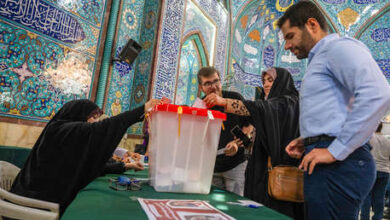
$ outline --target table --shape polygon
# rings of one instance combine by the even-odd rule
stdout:
[[[267,219],[282,220],[291,218],[265,207],[255,208],[242,207],[242,206],[226,204],[227,201],[235,201],[246,198],[237,195],[217,188],[213,186],[212,187],[209,195],[196,194],[168,193],[156,192],[153,187],[147,184],[143,184],[141,191],[115,191],[109,187],[109,178],[114,178],[119,175],[109,174],[105,176],[97,178],[86,187],[80,191],[75,199],[67,209],[61,219],[64,220],[89,219],[93,220],[106,219],[113,219],[117,220],[126,219],[148,219],[136,198],[165,199],[180,199],[203,200],[207,201],[216,208],[233,217],[239,220]],[[128,171],[124,174],[129,177],[142,178],[147,178],[147,170],[139,172]]]

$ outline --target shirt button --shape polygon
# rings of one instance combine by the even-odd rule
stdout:
[[[360,160],[359,160],[358,164],[361,166],[362,166],[366,163],[364,161]]]

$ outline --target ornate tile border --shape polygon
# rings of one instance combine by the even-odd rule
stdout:
[[[163,20],[161,24],[161,32],[159,42],[156,72],[153,85],[154,85],[152,96],[156,98],[160,98],[164,96],[173,99],[179,59],[180,44],[183,36],[183,28],[185,4],[185,0],[167,0],[164,5],[163,16]],[[194,0],[200,7],[204,11],[212,18],[217,25],[218,29],[216,44],[216,49],[214,57],[215,61],[214,66],[223,73],[225,72],[227,39],[229,23],[227,12],[220,4],[217,0]]]

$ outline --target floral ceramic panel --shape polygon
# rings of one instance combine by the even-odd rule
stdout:
[[[346,36],[353,36],[361,26],[363,24],[379,10],[385,6],[388,1],[384,0],[314,0],[326,13],[328,17],[335,26],[338,32]]]
[[[390,10],[384,14],[374,20],[365,30],[361,35],[359,39],[367,45],[370,49],[374,58],[377,62],[379,66],[390,83]]]
[[[105,109],[107,115],[112,116],[119,114],[121,111],[112,110],[113,106],[119,106],[122,112],[130,109],[130,104],[134,74],[134,68],[123,62],[115,62],[111,70],[111,78],[108,91]],[[118,30],[115,48],[115,56],[117,56],[129,39],[132,39],[140,43],[140,37],[139,33],[141,29],[144,7],[144,1],[122,1],[122,10],[118,17],[119,21]],[[132,65],[136,65],[135,61]]]
[[[148,97],[149,87],[151,86],[152,72],[152,66],[154,59],[154,51],[157,39],[156,38],[158,23],[160,0],[149,0],[145,1],[143,21],[142,22],[140,36],[140,43],[143,48],[141,52],[135,62],[135,70],[133,83],[131,91],[132,91],[131,97],[130,110],[140,106],[145,103]],[[129,128],[129,133],[132,134],[141,135],[142,131],[143,123],[137,123]]]
[[[287,8],[297,1],[291,0],[279,0],[277,1],[253,1],[247,4],[246,8],[236,18],[233,24],[232,41],[232,63],[232,77],[238,84],[230,82],[228,84],[236,89],[244,89],[241,92],[243,96],[249,99],[254,97],[254,86],[261,86],[261,80],[255,80],[255,78],[259,78],[262,71],[273,66],[282,66],[294,72],[295,78],[300,79],[304,72],[305,68],[305,61],[297,61],[299,64],[293,64],[290,59],[285,58],[290,56],[288,51],[287,54],[283,48],[283,38],[279,30],[276,25],[277,20]],[[242,86],[243,83],[248,86]]]
[[[105,1],[101,1],[97,22],[93,24],[77,14],[72,13],[52,2],[42,0],[20,1],[0,1],[0,115],[10,117],[42,121],[47,121],[65,103],[71,100],[83,98],[90,98],[93,81],[102,29],[98,24],[102,24],[105,7]]]

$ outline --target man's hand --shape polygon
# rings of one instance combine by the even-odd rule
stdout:
[[[293,140],[286,146],[285,150],[288,155],[293,158],[300,159],[302,156],[304,152],[303,138],[297,138]]]
[[[300,165],[299,166],[300,169],[304,168],[304,171],[307,171],[309,166],[309,169],[308,174],[311,175],[313,171],[315,166],[318,164],[329,164],[335,162],[336,160],[327,148],[314,148],[309,154],[305,155]]]
[[[216,105],[226,107],[227,102],[225,101],[227,100],[214,93],[210,93],[212,94],[207,95],[203,100],[209,108],[210,108]]]
[[[230,142],[226,145],[225,150],[225,152],[224,150],[226,156],[234,156],[238,151],[238,147],[237,142],[238,141],[234,140]]]

